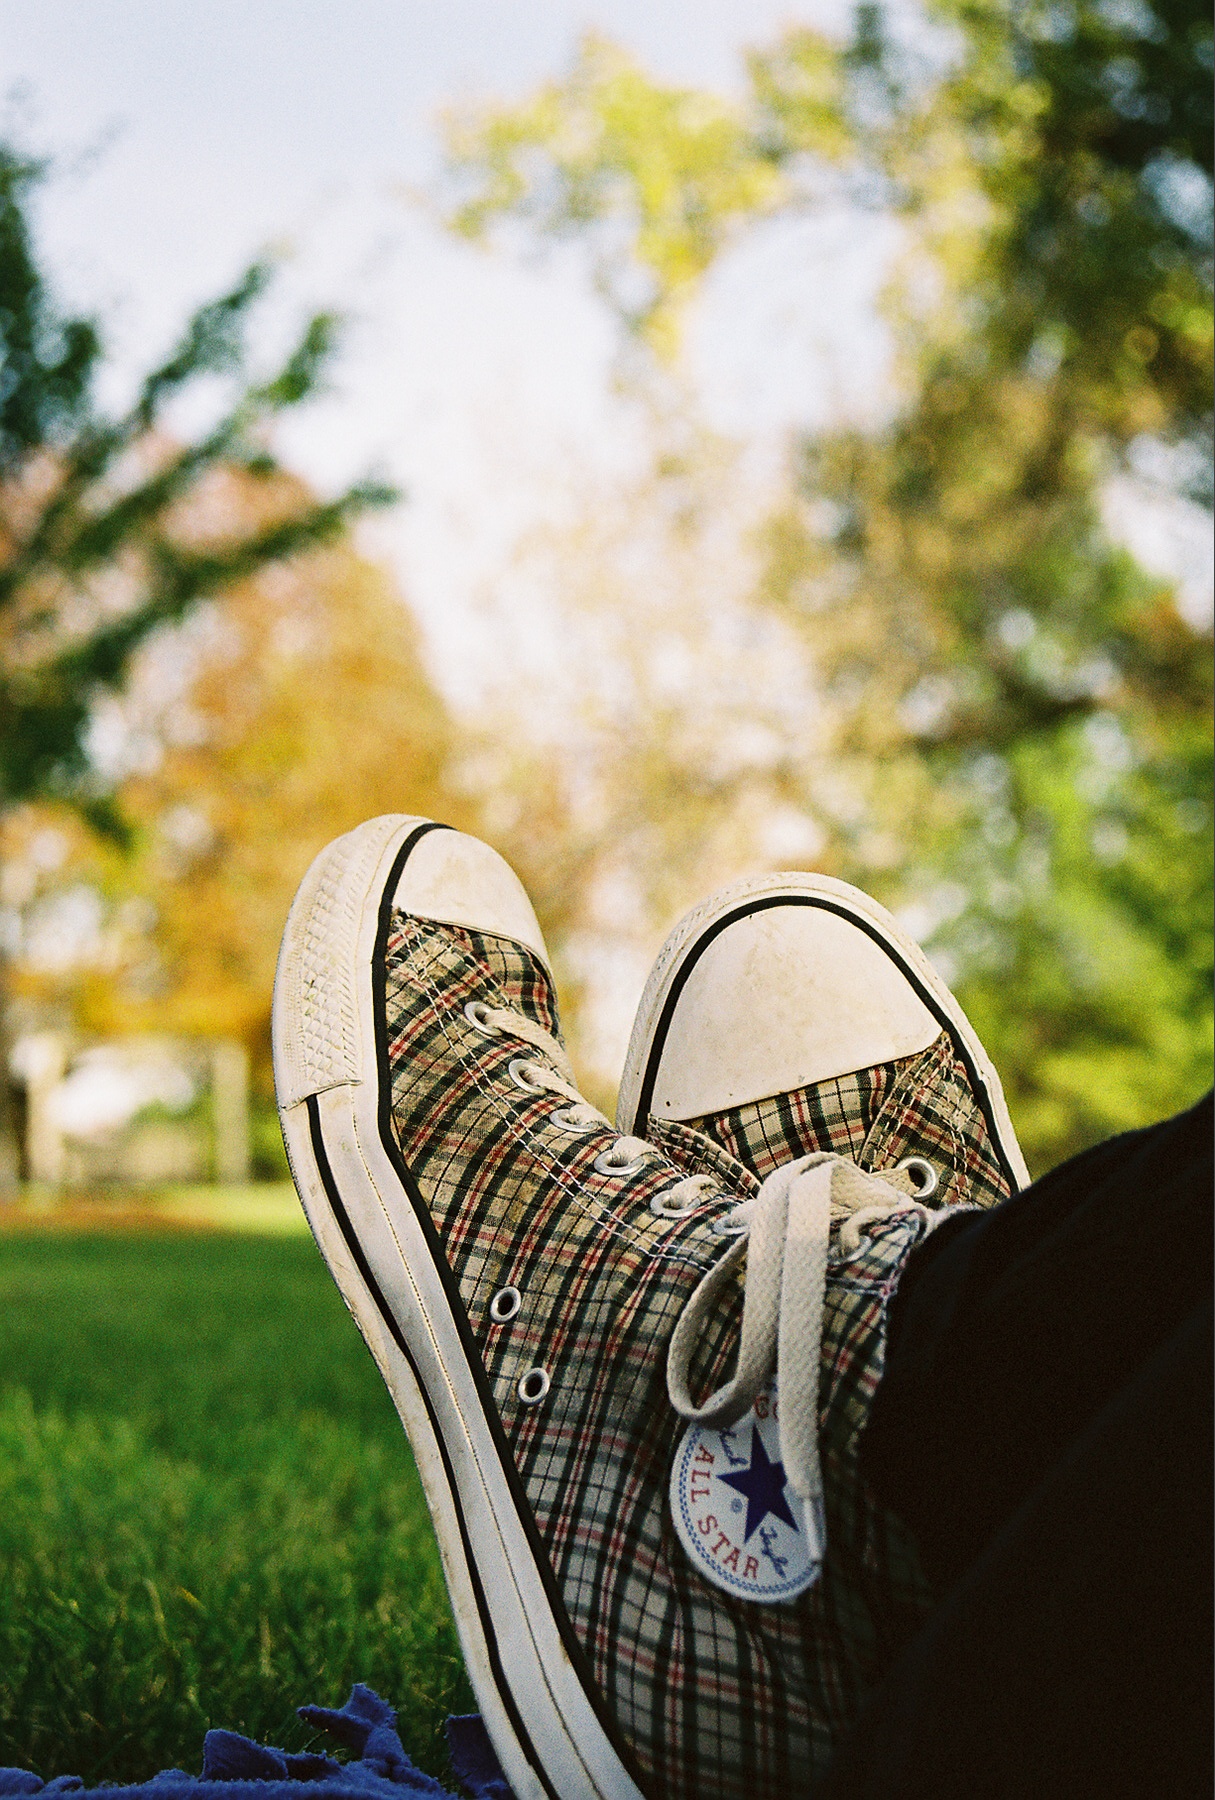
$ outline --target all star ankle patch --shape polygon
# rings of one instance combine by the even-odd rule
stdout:
[[[749,1414],[726,1431],[691,1425],[680,1440],[671,1474],[669,1501],[676,1532],[695,1567],[711,1582],[736,1596],[769,1604],[791,1600],[811,1586],[820,1573],[825,1539],[820,1501],[809,1512],[787,1483],[780,1455],[776,1394],[771,1386],[758,1396]]]

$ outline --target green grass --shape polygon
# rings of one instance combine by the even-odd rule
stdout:
[[[190,1227],[309,1238],[307,1222],[291,1182],[236,1185],[196,1184],[163,1185],[137,1190],[104,1188],[66,1196],[57,1190],[28,1187],[16,1201],[6,1201],[0,1211],[0,1231],[18,1230],[27,1225],[43,1230],[111,1230],[125,1226],[139,1231]]]
[[[0,1234],[0,1763],[83,1776],[86,1783],[140,1780],[171,1764],[198,1772],[204,1730],[218,1724],[294,1749],[314,1742],[293,1714],[298,1703],[342,1704],[354,1679],[366,1681],[398,1707],[404,1746],[424,1768],[443,1775],[442,1718],[472,1707],[419,1484],[402,1431],[380,1379],[310,1240],[252,1235],[20,1232]]]

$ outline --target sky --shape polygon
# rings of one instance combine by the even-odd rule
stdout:
[[[376,528],[375,548],[391,561],[422,622],[440,680],[457,701],[469,658],[468,604],[509,563],[513,544],[602,472],[627,465],[633,443],[611,380],[614,333],[577,250],[525,260],[464,245],[444,230],[434,206],[443,107],[484,98],[515,99],[567,68],[586,29],[611,35],[664,80],[738,92],[745,50],[799,21],[842,32],[849,0],[343,0],[0,0],[0,94],[24,141],[56,156],[59,174],[42,192],[38,222],[42,249],[67,299],[103,318],[116,396],[167,347],[191,308],[218,291],[267,246],[287,258],[262,328],[268,355],[314,307],[338,308],[349,321],[330,396],[293,421],[279,440],[283,456],[326,491],[374,468],[405,489],[408,503]],[[709,422],[741,438],[770,445],[791,427],[879,416],[890,406],[889,344],[876,303],[898,237],[888,222],[842,211],[752,234],[747,248],[718,265],[691,325],[689,363]],[[1162,501],[1148,504],[1122,484],[1109,516],[1149,564],[1180,569],[1189,583],[1191,611],[1209,608],[1209,560],[1199,525]]]
[[[337,307],[349,319],[332,395],[293,422],[279,441],[285,457],[326,490],[374,467],[405,488],[409,502],[376,532],[422,620],[444,684],[458,696],[469,597],[502,567],[519,535],[560,508],[571,470],[610,470],[628,461],[631,438],[611,381],[614,334],[577,251],[524,260],[459,243],[441,226],[432,200],[440,157],[439,115],[445,105],[490,97],[514,100],[569,66],[582,32],[594,27],[625,45],[661,78],[737,91],[744,51],[795,20],[843,30],[848,6],[837,0],[425,0],[85,0],[0,0],[0,92],[25,141],[57,157],[59,172],[39,201],[39,243],[67,299],[103,317],[117,396],[167,346],[186,314],[270,245],[288,258],[263,329],[269,348],[315,307]],[[771,439],[787,427],[880,407],[888,344],[874,307],[893,239],[889,226],[840,213],[764,235],[717,271],[691,333],[690,360],[710,421],[738,435]]]
[[[409,500],[375,535],[421,618],[441,681],[457,701],[468,657],[468,603],[510,561],[512,547],[535,523],[560,512],[575,472],[619,469],[632,453],[627,421],[611,385],[613,330],[576,250],[526,261],[459,243],[441,226],[434,203],[443,107],[484,98],[515,99],[567,68],[586,29],[611,35],[664,80],[738,92],[745,50],[799,21],[842,32],[849,3],[845,0],[331,0],[0,0],[0,94],[26,142],[57,157],[59,172],[39,202],[40,242],[67,298],[104,319],[117,394],[168,345],[187,313],[271,245],[287,258],[263,327],[268,354],[314,307],[338,308],[349,320],[331,395],[292,423],[279,441],[284,457],[327,491],[372,468],[404,488]],[[876,303],[898,237],[888,222],[843,211],[759,232],[715,271],[690,329],[689,362],[709,422],[744,439],[772,443],[790,427],[878,416],[890,406],[889,344]],[[1163,501],[1147,506],[1122,487],[1110,516],[1148,562],[1184,572],[1197,613],[1209,606],[1209,566],[1200,531]]]

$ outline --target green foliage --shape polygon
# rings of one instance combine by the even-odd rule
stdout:
[[[947,957],[1005,1076],[1029,1158],[1038,1168],[1114,1129],[1140,1123],[1191,1100],[1210,1072],[1210,636],[1182,619],[1172,592],[1111,544],[1101,518],[1105,483],[1145,454],[1171,471],[1173,491],[1209,498],[1211,387],[1211,23],[1194,0],[934,0],[926,31],[891,33],[880,7],[861,5],[848,44],[797,28],[749,59],[750,93],[738,102],[711,100],[717,135],[697,134],[694,96],[661,87],[599,45],[539,101],[464,122],[459,177],[481,174],[474,223],[515,217],[541,233],[585,231],[620,279],[637,263],[648,272],[647,316],[665,320],[661,350],[673,351],[678,313],[723,247],[756,219],[812,206],[830,184],[902,216],[909,250],[889,300],[901,344],[903,406],[884,430],[831,432],[801,446],[795,498],[774,504],[757,598],[803,634],[834,724],[825,766],[801,769],[798,802],[826,828],[828,865],[894,904],[918,907],[933,949]],[[601,128],[620,69],[639,100],[617,120],[627,145]],[[644,173],[660,153],[679,204],[655,214]],[[695,200],[703,214],[696,257],[680,263],[678,222]],[[756,190],[715,188],[717,170],[764,170]]]
[[[1095,713],[1047,738],[1021,743],[1006,764],[986,770],[989,781],[1007,783],[970,841],[967,913],[939,934],[939,945],[954,950],[966,975],[960,989],[969,1013],[1003,1072],[1019,1127],[1040,1173],[1076,1147],[1175,1111],[1209,1087],[1212,1054],[1211,993],[1209,748],[1198,732],[1172,741],[1168,754],[1141,761],[1115,713]]]
[[[367,1681],[399,1707],[404,1744],[423,1766],[443,1771],[442,1718],[471,1707],[430,1528],[405,1438],[375,1369],[309,1241],[245,1237],[5,1236],[0,1248],[0,1763],[112,1782],[140,1780],[171,1764],[197,1772],[205,1729],[220,1724],[295,1749],[313,1741],[293,1713],[302,1701],[341,1705],[355,1679]]]
[[[962,32],[964,53],[935,98],[935,111],[964,132],[975,177],[991,208],[975,279],[993,359],[1012,367],[1029,358],[1058,362],[1060,375],[1095,422],[1122,438],[1142,430],[1200,431],[1210,413],[1210,179],[1212,166],[1211,27],[1209,9],[1191,0],[1127,0],[1123,5],[1104,0],[1021,0],[1013,5],[942,0],[939,13]]]
[[[521,215],[542,235],[563,236],[594,227],[608,227],[597,266],[598,284],[629,327],[663,355],[675,348],[680,304],[710,266],[735,224],[765,211],[780,195],[774,164],[762,146],[754,145],[733,107],[704,93],[659,87],[619,48],[588,34],[568,82],[547,86],[522,107],[478,111],[452,117],[449,130],[452,164],[463,192],[450,217],[457,231],[477,239],[503,214]]]
[[[255,264],[228,293],[198,309],[171,355],[147,375],[131,408],[114,418],[100,412],[93,395],[103,347],[95,322],[65,315],[37,267],[28,220],[30,191],[45,170],[9,147],[0,146],[0,804],[42,797],[69,799],[96,810],[101,797],[90,772],[85,736],[98,694],[121,687],[135,651],[154,629],[180,619],[198,600],[311,545],[334,539],[356,513],[394,498],[380,483],[363,482],[323,505],[301,497],[286,512],[270,499],[276,468],[266,437],[276,417],[314,393],[332,347],[336,321],[324,314],[311,319],[281,368],[266,380],[249,379],[246,337],[250,311],[271,278],[267,265]],[[265,517],[234,535],[204,522],[208,478],[234,469],[269,485]],[[166,409],[195,383],[224,379],[231,390],[217,420],[192,443],[175,444],[163,429]]]
[[[1038,1169],[1110,1131],[1142,1123],[1197,1097],[1210,1072],[1210,637],[1185,625],[1166,586],[1146,578],[1104,535],[1098,493],[1130,441],[1148,431],[1176,445],[1189,468],[1210,411],[1211,270],[1203,233],[1209,188],[1210,22],[1192,5],[1158,16],[1145,7],[954,5],[940,10],[960,30],[959,52],[925,102],[896,50],[880,49],[892,110],[873,143],[946,279],[945,298],[926,314],[903,314],[914,401],[885,433],[816,445],[808,485],[832,499],[844,524],[835,548],[855,577],[836,624],[835,666],[855,670],[858,634],[872,660],[860,708],[880,690],[903,727],[875,743],[869,721],[855,718],[844,735],[918,764],[927,790],[896,881],[878,874],[894,900],[952,882],[966,895],[961,915],[938,932],[1010,1088],[1017,1122]],[[886,769],[869,786],[872,811],[882,818]],[[876,668],[893,640],[901,651],[895,670]]]
[[[90,382],[100,353],[100,339],[92,320],[60,318],[34,261],[22,206],[27,187],[42,174],[40,165],[9,150],[0,155],[0,351],[5,380],[0,385],[0,471],[11,472],[30,451],[60,442],[84,414]]]

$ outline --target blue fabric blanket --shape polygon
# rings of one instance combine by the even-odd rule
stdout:
[[[404,1751],[397,1732],[395,1710],[370,1689],[357,1683],[343,1708],[299,1707],[300,1717],[355,1754],[357,1759],[343,1763],[321,1753],[289,1753],[219,1728],[206,1732],[201,1776],[170,1768],[142,1784],[88,1789],[80,1777],[67,1775],[45,1780],[30,1771],[0,1768],[0,1796],[102,1795],[113,1800],[277,1800],[404,1800],[413,1795],[429,1800],[458,1800],[448,1789],[418,1769]],[[452,1769],[473,1800],[513,1800],[479,1715],[449,1718],[446,1731]],[[299,1783],[309,1784],[305,1795]]]

